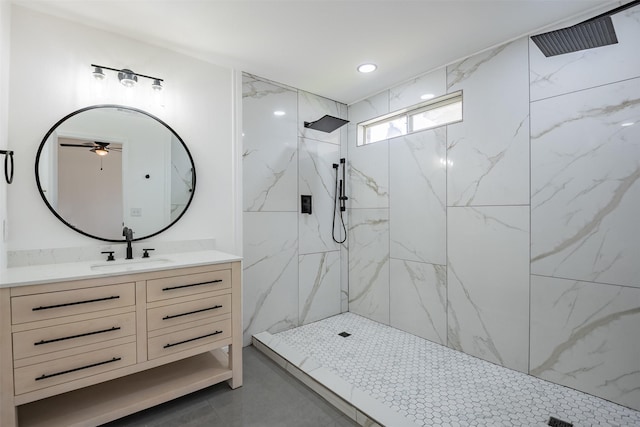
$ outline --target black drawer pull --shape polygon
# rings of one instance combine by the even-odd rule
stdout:
[[[186,343],[216,335],[223,333],[223,331],[216,331],[216,332],[205,335],[198,337],[174,343],[167,344],[162,348],[168,348]]]
[[[185,285],[163,288],[162,291],[166,291],[178,289],[191,287],[196,286],[211,284],[222,282],[222,279],[219,279],[211,281],[198,283]]]
[[[36,311],[57,308],[81,304],[97,302],[105,301],[114,299],[118,299],[121,297],[119,296],[109,296],[111,297],[107,297],[89,300],[73,302],[48,306],[42,306],[33,308],[32,311]]]
[[[112,327],[112,328],[96,331],[75,335],[66,337],[58,338],[47,340],[42,340],[33,344],[36,345],[40,345],[57,342],[72,339],[93,335],[103,333],[119,330],[122,328],[120,327]]]
[[[217,305],[212,307],[197,310],[185,313],[178,314],[174,315],[169,315],[165,316],[162,320],[166,320],[175,318],[179,317],[198,313],[216,309],[224,307],[221,305]]]
[[[36,381],[51,378],[57,376],[75,372],[78,371],[94,367],[118,361],[123,359],[120,357],[111,358],[113,359],[92,364],[77,368],[72,369],[51,374],[44,374],[39,377],[35,378]]]

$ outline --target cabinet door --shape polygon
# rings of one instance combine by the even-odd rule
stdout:
[[[148,329],[150,331],[217,316],[231,312],[231,294],[226,294],[220,296],[204,298],[192,301],[153,308],[147,311]]]
[[[147,301],[150,302],[164,300],[172,298],[188,296],[224,289],[229,289],[231,286],[231,270],[219,270],[215,271],[148,280],[147,283]]]
[[[99,342],[111,340],[136,334],[135,313],[127,313],[119,315],[103,317],[49,327],[14,333],[13,335],[14,355],[14,360],[81,347],[79,353],[82,347]]]
[[[202,322],[196,322],[199,326],[193,326],[188,323],[184,325],[184,329],[176,330],[172,332],[154,337],[149,339],[148,344],[148,355],[150,360],[200,346],[210,345],[213,350],[213,344],[220,340],[231,337],[231,319],[225,319],[219,321],[202,324]]]
[[[121,284],[110,285],[88,288],[21,296],[11,298],[12,318],[12,323],[17,324],[49,319],[135,305],[135,292],[134,283],[125,283]]]
[[[135,364],[136,360],[136,342],[130,343],[59,359],[15,369],[15,391],[16,395],[38,390],[71,381],[92,376],[112,370]]]

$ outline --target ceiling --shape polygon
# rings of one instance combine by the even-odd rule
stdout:
[[[418,75],[517,37],[549,29],[567,18],[585,17],[629,1],[595,0],[281,0],[37,0],[13,0],[14,3],[183,52],[217,64],[227,66],[348,104],[358,101]],[[375,62],[379,69],[371,74],[357,73],[356,67],[363,62]]]

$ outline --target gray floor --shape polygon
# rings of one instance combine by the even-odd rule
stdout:
[[[217,426],[232,427],[236,426],[287,427],[352,427],[356,424],[313,392],[252,346],[243,349],[244,386],[232,391],[225,382],[153,408],[132,415],[105,425],[103,427],[138,427]]]

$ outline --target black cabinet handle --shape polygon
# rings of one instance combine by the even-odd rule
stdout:
[[[174,315],[168,315],[162,318],[162,320],[167,320],[183,316],[185,316],[198,313],[216,309],[224,307],[221,305],[217,305],[215,306],[206,308],[193,311]]]
[[[51,378],[53,377],[70,373],[86,369],[122,360],[122,357],[115,357],[109,360],[96,363],[72,369],[51,374],[44,374],[39,377],[35,378],[36,381]]]
[[[35,346],[62,341],[72,339],[93,335],[103,333],[119,330],[122,328],[120,327],[112,327],[112,328],[96,331],[75,335],[66,337],[58,338],[47,340],[42,340],[38,342],[34,343]]]
[[[36,311],[49,309],[58,308],[62,307],[89,303],[98,302],[115,299],[119,299],[121,297],[119,296],[110,296],[110,297],[81,301],[74,302],[54,305],[48,306],[43,306],[32,308],[32,311]]]
[[[185,285],[163,288],[162,291],[166,291],[191,287],[205,285],[217,283],[222,282],[222,279],[218,279],[211,281],[198,283]]]
[[[186,343],[213,336],[223,333],[223,331],[216,331],[216,332],[197,337],[182,341],[179,342],[166,344],[163,348],[168,348]]]

